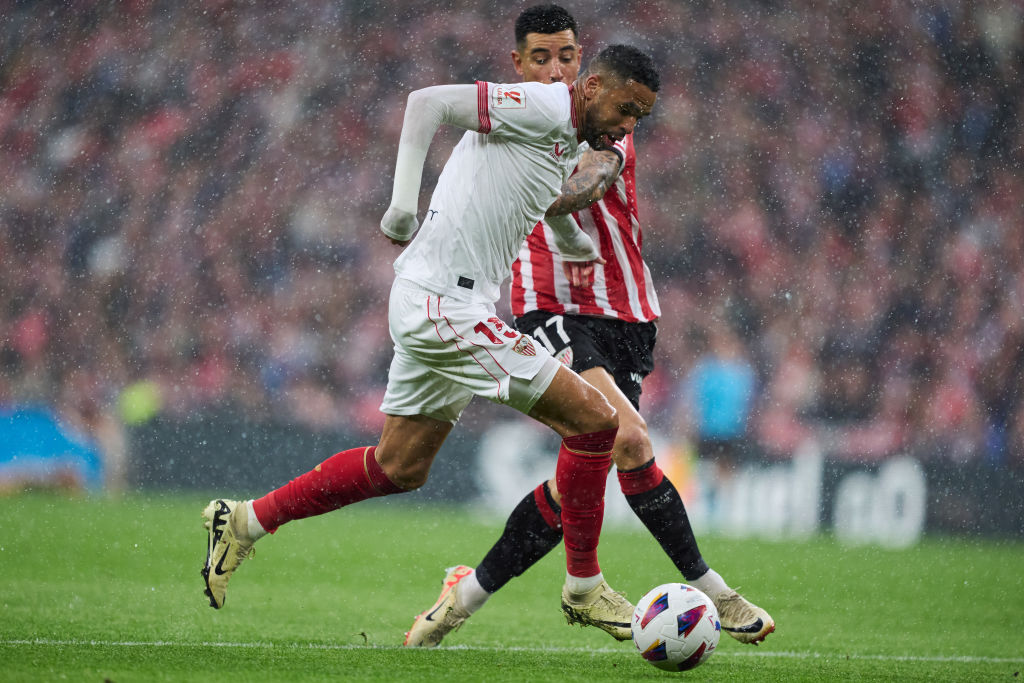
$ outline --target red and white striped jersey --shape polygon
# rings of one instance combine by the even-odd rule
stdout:
[[[603,198],[573,217],[593,237],[606,264],[595,266],[595,281],[591,287],[571,287],[563,272],[562,260],[555,244],[551,228],[543,221],[537,224],[520,249],[519,258],[513,265],[511,288],[511,309],[514,316],[519,317],[530,311],[541,310],[558,314],[577,314],[619,319],[628,322],[648,322],[660,317],[660,308],[648,268],[641,255],[642,233],[638,219],[635,179],[636,158],[631,134],[615,144],[623,159],[620,174]]]

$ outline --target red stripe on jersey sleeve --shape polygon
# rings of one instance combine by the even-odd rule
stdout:
[[[478,132],[485,134],[489,133],[491,129],[491,122],[488,109],[488,82],[477,81],[478,116],[479,124]]]
[[[578,129],[579,127],[576,110],[573,104],[572,99],[575,85],[573,83],[568,86],[570,101],[570,109],[571,123],[574,128]]]
[[[510,288],[510,305],[513,317],[517,318],[522,316],[525,312],[525,290],[522,275],[522,262],[521,258],[517,258],[512,265],[512,278]]]

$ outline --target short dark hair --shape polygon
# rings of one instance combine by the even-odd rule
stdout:
[[[552,4],[530,6],[517,17],[515,24],[515,36],[516,46],[521,47],[525,42],[528,33],[551,34],[558,33],[567,29],[572,31],[576,39],[580,36],[577,23],[573,16],[565,9],[558,5]]]
[[[624,80],[633,80],[647,87],[653,92],[658,92],[660,85],[660,77],[651,57],[637,48],[631,46],[618,44],[606,47],[588,63],[587,73],[609,73]]]

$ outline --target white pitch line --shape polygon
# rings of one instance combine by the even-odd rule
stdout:
[[[122,641],[55,639],[12,639],[0,640],[0,647],[36,646],[75,647],[196,647],[225,648],[250,648],[340,651],[366,649],[400,649],[399,646],[344,644],[200,641],[196,642],[154,641]],[[932,663],[982,663],[1005,664],[1024,663],[1024,657],[990,657],[963,655],[885,655],[781,651],[762,650],[718,651],[716,656],[798,659],[894,661]],[[599,648],[537,647],[507,647],[459,645],[442,647],[442,650],[480,651],[491,652],[525,652],[591,654],[610,654],[628,652],[624,649]]]

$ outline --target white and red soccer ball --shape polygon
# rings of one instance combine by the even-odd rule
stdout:
[[[720,641],[721,629],[718,612],[714,604],[703,592],[689,585],[678,583],[658,585],[642,597],[635,606],[632,625],[632,639],[642,657],[654,666],[667,671],[684,671],[695,668],[711,656]]]

